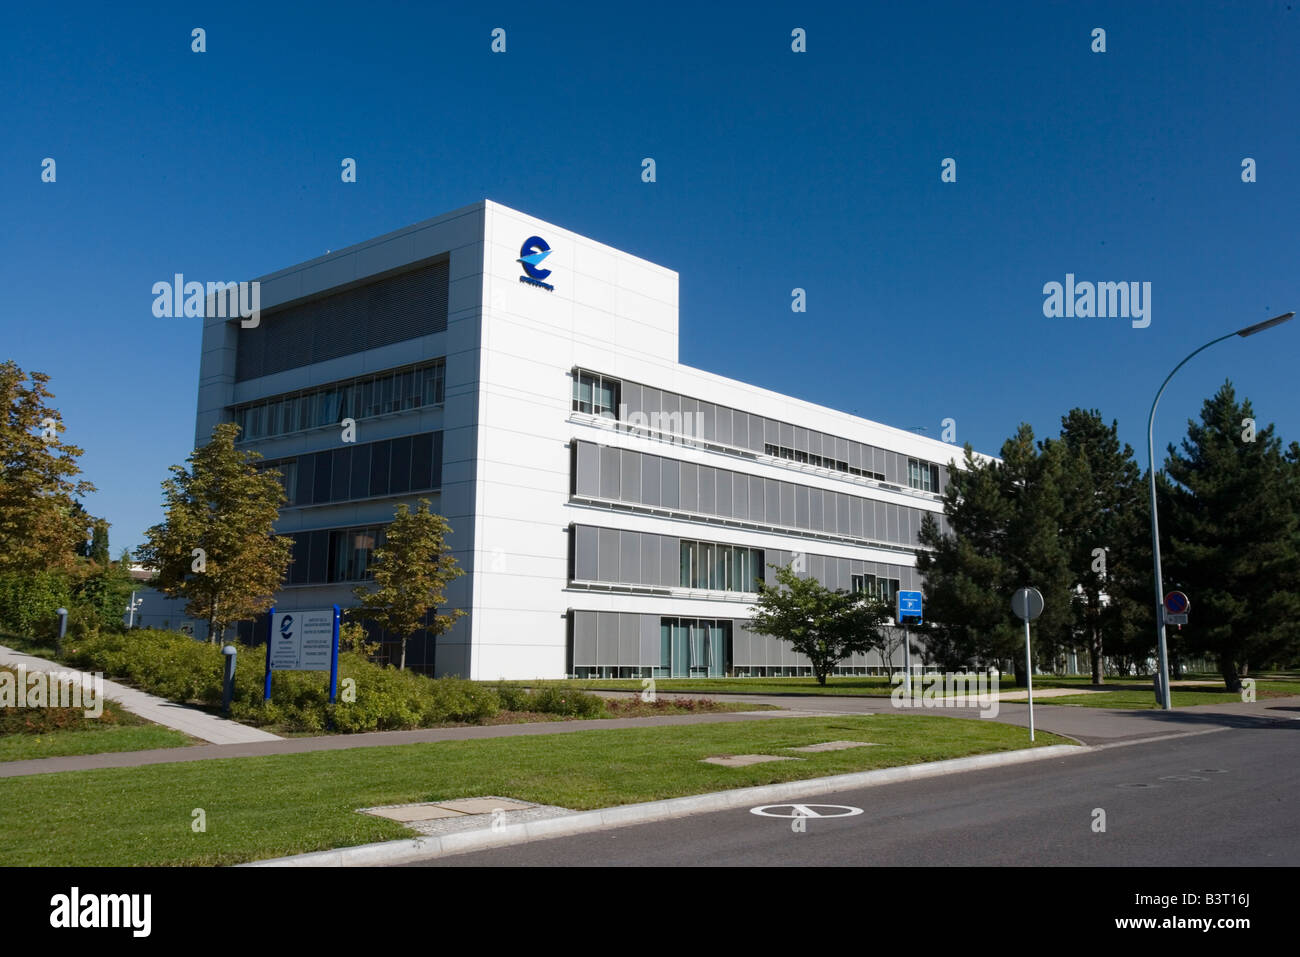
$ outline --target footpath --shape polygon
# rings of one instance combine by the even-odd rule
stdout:
[[[898,713],[980,719],[981,709],[944,707],[895,709],[889,697],[710,694],[723,700],[774,706],[783,710],[658,716],[641,718],[594,719],[283,738],[116,685],[132,700],[122,700],[105,681],[105,694],[137,714],[203,738],[189,727],[201,725],[206,734],[248,735],[200,746],[69,756],[0,763],[0,778],[72,771],[432,742],[571,733],[593,730],[768,720],[846,714]],[[1268,727],[1300,719],[1300,696],[1242,704],[1197,706],[1167,711],[1138,711],[1034,704],[1035,730],[1056,733],[1088,745],[1112,745],[1173,735],[1221,729]],[[1000,701],[996,718],[981,719],[1028,727],[1028,704]],[[25,663],[33,671],[36,663],[58,671],[60,666],[16,653],[0,645],[0,664]],[[597,692],[608,697],[623,697],[638,692]]]
[[[118,703],[127,711],[160,725],[180,731],[200,740],[219,745],[231,745],[283,740],[279,736],[181,704],[170,701],[106,679],[97,679],[92,675],[62,664],[22,653],[0,644],[0,665],[16,669],[21,667],[28,673],[41,672],[74,675],[80,681],[102,680],[104,698]]]

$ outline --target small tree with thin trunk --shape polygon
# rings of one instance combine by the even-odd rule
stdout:
[[[188,598],[186,614],[209,622],[209,642],[215,642],[232,622],[247,620],[269,609],[290,563],[291,543],[287,537],[274,535],[273,526],[284,497],[278,473],[259,469],[254,463],[262,457],[256,452],[237,450],[233,445],[240,429],[231,422],[215,426],[211,441],[188,456],[191,467],[171,466],[172,477],[163,482],[166,519],[146,532],[146,543],[136,553],[140,561],[156,573],[152,583],[169,596]]]
[[[359,614],[401,639],[400,670],[404,670],[408,638],[422,629],[435,638],[449,629],[464,612],[457,608],[446,614],[428,614],[444,604],[446,584],[465,573],[446,549],[445,539],[452,532],[445,518],[431,511],[429,499],[420,499],[415,514],[403,503],[397,507],[394,520],[388,527],[384,544],[376,549],[371,567],[375,586],[373,590],[363,585],[356,588],[355,593],[360,602]]]
[[[829,589],[812,577],[802,578],[789,566],[775,568],[776,586],[759,581],[757,605],[751,608],[750,630],[789,642],[793,650],[809,658],[819,685],[825,685],[827,676],[836,664],[855,653],[864,654],[880,643],[879,626],[888,616],[888,610],[882,601],[872,595]]]

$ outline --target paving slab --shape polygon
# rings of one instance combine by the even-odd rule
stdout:
[[[748,755],[722,756],[709,757],[701,759],[702,763],[708,763],[730,768],[741,767],[776,761],[800,760],[789,756],[750,754]]]
[[[531,803],[512,799],[489,797],[470,798],[439,802],[439,806],[458,811],[465,814],[490,814],[497,810],[513,810],[531,807]]]
[[[860,747],[879,746],[877,743],[841,740],[837,741],[826,742],[799,747],[790,748],[789,750],[814,753],[836,751]]]
[[[375,807],[359,809],[360,813],[381,817],[405,823],[444,818],[454,818],[463,817],[470,813],[445,807],[431,803],[422,803],[404,805]]]

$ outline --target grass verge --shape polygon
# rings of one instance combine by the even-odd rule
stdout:
[[[56,757],[181,747],[196,743],[182,732],[145,722],[138,726],[108,726],[94,730],[61,730],[36,734],[13,734],[0,736],[0,762],[5,762]]]
[[[356,808],[491,794],[577,809],[591,809],[743,787],[1030,747],[1027,730],[993,722],[891,714],[594,731],[369,748],[66,773],[0,780],[0,865],[218,865],[406,837],[413,833],[394,822],[355,813]],[[879,746],[797,755],[802,759],[730,769],[700,762],[707,756],[753,753],[793,755],[789,748],[833,740],[866,740]],[[196,834],[191,827],[194,808],[205,810],[207,831]],[[1071,742],[1052,734],[1039,733],[1036,746]]]

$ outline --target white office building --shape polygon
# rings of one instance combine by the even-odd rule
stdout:
[[[746,630],[756,578],[787,562],[833,587],[893,591],[919,587],[914,551],[922,517],[929,511],[942,521],[940,497],[955,447],[678,363],[678,273],[486,200],[263,277],[258,325],[210,317],[204,328],[195,442],[204,444],[219,421],[238,421],[243,446],[257,450],[284,475],[287,497],[277,530],[294,538],[294,563],[276,603],[279,611],[349,605],[397,504],[427,497],[454,529],[449,544],[465,575],[449,586],[448,605],[467,612],[447,634],[411,641],[407,666],[477,679],[591,676],[808,674],[808,662],[779,642]],[[841,672],[861,672],[882,664],[873,654],[844,661]],[[355,420],[355,441],[343,441],[346,418]]]

